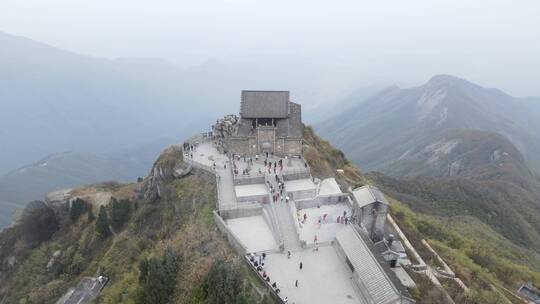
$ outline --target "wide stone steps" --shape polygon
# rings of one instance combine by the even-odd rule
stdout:
[[[301,249],[300,243],[298,237],[297,231],[292,220],[291,210],[287,203],[278,202],[276,208],[278,218],[278,222],[282,234],[285,250],[291,251],[295,251]]]

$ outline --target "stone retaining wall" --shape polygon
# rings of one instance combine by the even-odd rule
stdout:
[[[300,210],[302,209],[313,208],[318,206],[327,205],[331,205],[341,203],[348,203],[348,197],[347,193],[342,195],[334,195],[322,196],[318,196],[312,199],[295,200],[296,207]]]
[[[238,254],[242,255],[243,256],[247,254],[247,249],[234,234],[228,228],[225,222],[217,212],[218,211],[213,211],[214,219],[218,228],[222,234],[226,236],[228,241]]]
[[[233,219],[243,217],[257,216],[262,214],[262,206],[254,201],[253,203],[243,204],[239,204],[233,208],[223,209],[220,210],[219,213],[223,219]]]

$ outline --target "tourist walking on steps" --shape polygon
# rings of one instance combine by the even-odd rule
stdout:
[[[287,256],[288,259],[290,259],[291,255],[291,253],[292,252],[288,251]]]
[[[295,283],[295,287],[298,287],[298,280],[296,280]]]
[[[299,268],[301,271],[303,267],[303,263],[301,261],[299,264]]]

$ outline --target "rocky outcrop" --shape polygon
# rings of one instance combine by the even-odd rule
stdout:
[[[235,132],[239,118],[235,115],[227,115],[222,118],[223,119],[218,119],[214,125],[213,124],[212,129],[214,137],[220,138],[224,138],[232,136]]]
[[[191,165],[183,160],[183,150],[181,146],[174,145],[168,148],[163,152],[153,166],[149,174],[145,179],[143,183],[141,194],[144,199],[148,201],[154,201],[162,197],[164,188],[165,185],[175,179],[185,176],[191,172]]]

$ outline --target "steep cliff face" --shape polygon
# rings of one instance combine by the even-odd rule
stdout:
[[[163,152],[153,166],[148,176],[144,179],[141,192],[142,198],[148,201],[154,201],[162,197],[163,193],[166,189],[166,185],[175,179],[184,177],[191,172],[192,168],[191,164],[187,162],[184,162],[183,150],[181,146],[176,145],[168,148]]]

